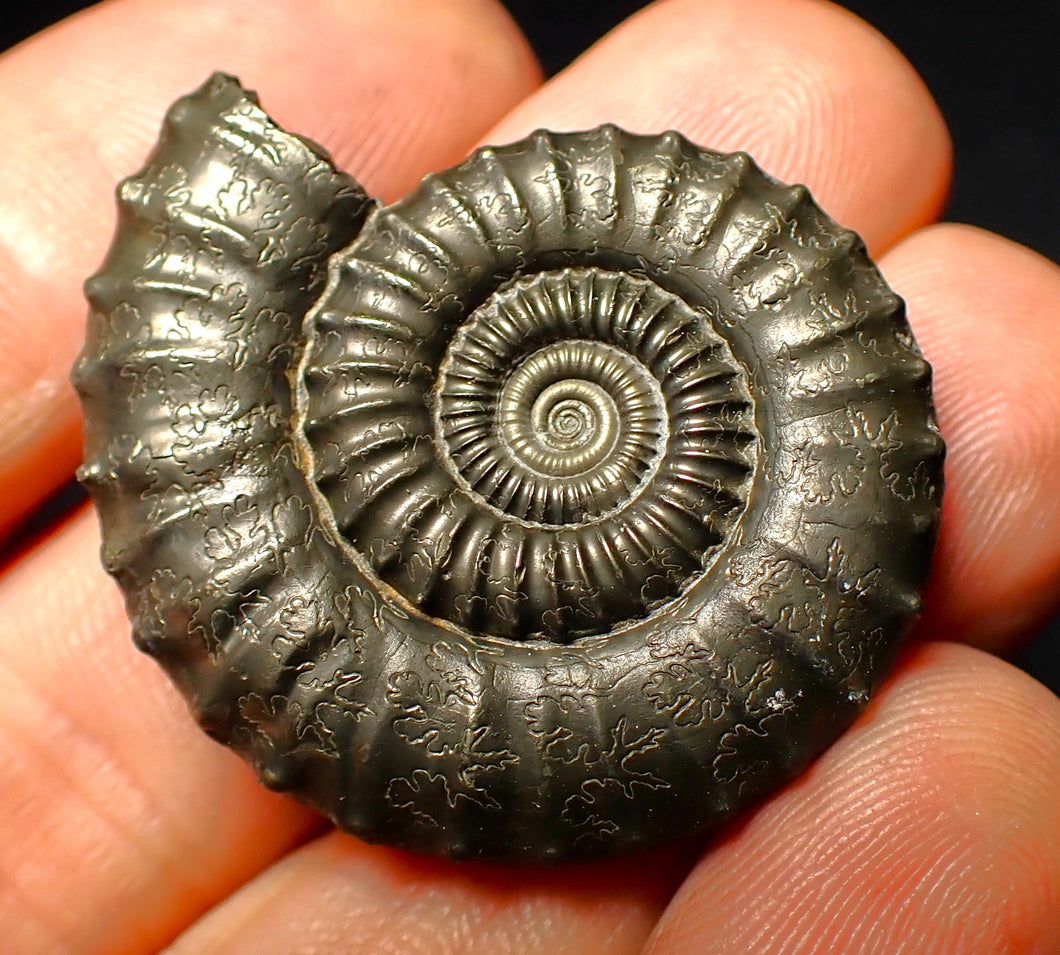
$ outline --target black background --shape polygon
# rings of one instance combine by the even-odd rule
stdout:
[[[950,126],[955,148],[955,178],[946,218],[976,224],[1015,239],[1060,262],[1060,32],[1060,4],[1053,0],[998,0],[990,3],[952,0],[850,0],[844,5],[877,27],[910,59],[934,94]],[[507,0],[506,4],[525,31],[548,73],[556,72],[610,28],[646,3],[635,0]],[[0,13],[0,50],[89,4],[65,0],[40,0]],[[1018,662],[1060,693],[1060,624],[1055,624],[1031,644]],[[60,497],[48,515],[70,502],[71,494]]]

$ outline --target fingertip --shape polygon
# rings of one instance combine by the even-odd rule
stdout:
[[[170,951],[175,955],[212,952],[241,955],[267,951],[309,950],[332,953],[389,952],[415,953],[513,952],[549,955],[624,955],[638,951],[685,868],[672,850],[645,854],[634,863],[623,860],[542,868],[447,862],[367,844],[335,832],[304,847],[243,888],[186,933]]]
[[[939,542],[920,632],[930,636],[960,639],[991,650],[1005,650],[1053,613],[1060,594],[1060,504],[1055,491],[1060,448],[1060,268],[1033,251],[982,229],[948,223],[927,228],[906,238],[880,261],[887,280],[907,301],[910,321],[925,355],[934,367],[934,389],[941,429],[947,442],[946,488]]]
[[[3,952],[156,952],[186,925],[318,828],[320,818],[292,800],[265,791],[239,757],[208,740],[188,716],[187,705],[154,662],[133,650],[121,595],[99,565],[99,535],[96,516],[85,506],[0,577],[0,651],[6,664],[0,672],[0,747],[3,753],[4,783],[0,790],[0,920]]]
[[[564,129],[586,128],[607,120],[641,133],[674,128],[712,150],[750,152],[766,171],[784,181],[805,183],[830,216],[861,233],[871,248],[880,249],[937,215],[949,188],[951,144],[943,118],[920,77],[898,50],[870,25],[845,9],[819,0],[659,0],[616,28],[567,69],[518,106],[491,134],[491,139],[511,140],[541,125]]]
[[[1017,669],[969,647],[934,644],[918,649],[892,679],[862,719],[793,786],[779,795],[704,857],[666,912],[647,950],[652,953],[715,952],[798,953],[819,951],[823,939],[832,951],[878,951],[921,954],[1048,951],[1060,894],[1060,811],[1052,794],[1060,771],[1060,701]]]

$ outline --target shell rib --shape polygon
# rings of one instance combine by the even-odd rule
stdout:
[[[905,321],[902,302],[885,284],[856,236],[825,217],[803,187],[775,183],[744,154],[717,155],[671,133],[639,137],[609,126],[480,150],[391,207],[379,208],[312,143],[279,129],[233,78],[220,75],[174,105],[146,169],[121,185],[118,234],[102,270],[85,286],[92,307],[86,346],[73,375],[86,411],[84,480],[100,508],[104,564],[124,589],[137,642],[169,672],[206,730],[244,755],[268,786],[290,791],[363,838],[450,856],[542,860],[616,852],[706,830],[798,772],[852,720],[884,673],[918,608],[939,514],[943,449],[931,406],[930,374]]]

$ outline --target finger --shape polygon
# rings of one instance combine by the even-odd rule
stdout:
[[[871,952],[960,955],[964,953],[1054,951],[1060,898],[1060,806],[1055,798],[1055,782],[1060,774],[1060,701],[1025,674],[979,651],[956,645],[933,644],[918,651],[858,723],[801,780],[768,803],[704,857],[673,900],[646,950],[652,955],[752,952],[758,953]]]
[[[279,121],[323,143],[375,194],[394,198],[430,169],[451,163],[537,82],[537,71],[524,40],[495,0],[373,0],[306,4],[287,0],[249,6],[239,0],[119,0],[91,10],[18,47],[0,60],[0,122],[5,130],[0,179],[8,185],[0,213],[0,341],[8,346],[0,349],[0,537],[40,499],[70,475],[80,455],[77,402],[66,379],[81,342],[85,310],[80,284],[100,263],[114,226],[114,184],[142,164],[168,104],[221,67],[240,76]]]
[[[920,632],[929,637],[963,640],[994,651],[1006,650],[1052,614],[1060,597],[1060,506],[1056,491],[1056,475],[1060,469],[1060,268],[1026,248],[986,232],[966,226],[942,225],[923,230],[894,247],[880,262],[886,278],[907,301],[909,316],[918,340],[934,370],[935,398],[948,451],[940,537]]]
[[[619,955],[638,951],[687,867],[672,850],[641,857],[635,867],[611,863],[528,869],[442,862],[369,846],[335,832],[292,854],[244,888],[190,930],[171,949],[169,955],[258,955],[304,951],[357,955],[364,952],[410,955],[462,955],[469,952],[518,952],[522,955]]]
[[[861,232],[871,248],[880,249],[936,216],[948,186],[950,162],[949,137],[935,104],[916,73],[899,52],[863,21],[841,8],[814,0],[661,0],[625,22],[518,107],[488,137],[495,142],[513,139],[536,127],[585,128],[606,120],[642,133],[673,127],[702,145],[722,151],[746,150],[767,172],[787,182],[805,182],[824,209],[845,226]]]
[[[126,615],[116,588],[99,568],[96,517],[86,510],[0,580],[0,645],[5,663],[0,670],[0,759],[4,781],[0,791],[0,925],[4,926],[4,950],[22,952],[153,952],[181,927],[300,839],[316,824],[310,812],[261,788],[241,760],[206,738],[193,723],[183,702],[153,661],[130,650]]]

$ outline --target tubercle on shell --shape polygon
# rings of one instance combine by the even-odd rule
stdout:
[[[528,861],[612,853],[706,830],[800,770],[852,719],[884,672],[918,607],[939,510],[943,448],[930,404],[930,372],[891,293],[854,235],[831,223],[802,188],[776,184],[745,156],[710,153],[675,133],[639,137],[608,126],[482,150],[395,205],[381,209],[313,143],[279,129],[233,78],[219,74],[174,106],[146,168],[121,186],[119,230],[103,268],[85,287],[93,311],[74,379],[86,410],[84,481],[96,500],[104,533],[103,562],[124,589],[138,645],[157,658],[184,693],[203,728],[244,755],[267,785],[290,791],[361,837],[434,853]]]

